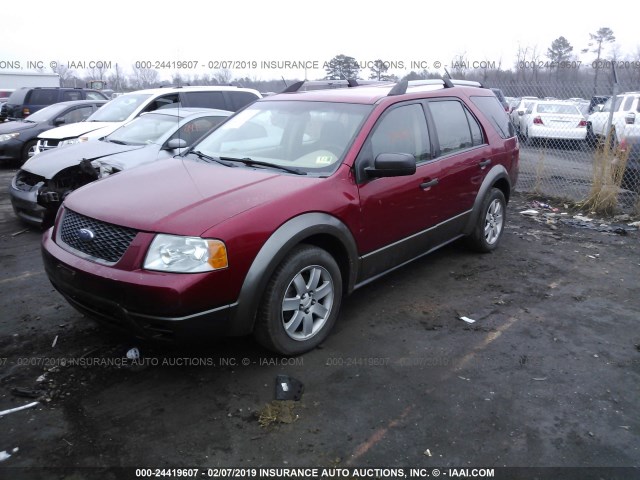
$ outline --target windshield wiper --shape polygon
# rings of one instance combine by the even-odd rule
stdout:
[[[123,141],[110,139],[107,138],[107,140],[108,142],[117,144],[122,145],[127,145],[129,144]]]
[[[192,154],[203,160],[215,162],[228,167],[237,167],[237,165],[224,161],[218,157],[216,157],[210,156],[198,150],[194,150],[196,151],[192,151],[188,152],[188,154]]]
[[[223,157],[219,157],[224,160],[235,162],[239,162],[249,166],[262,166],[270,168],[274,168],[299,175],[308,175],[305,171],[297,168],[289,167],[267,162],[255,160],[247,157],[243,158]]]

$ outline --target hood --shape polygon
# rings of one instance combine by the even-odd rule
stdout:
[[[58,140],[70,138],[75,138],[101,128],[116,125],[116,128],[122,124],[119,122],[80,122],[66,125],[65,125],[48,130],[39,136],[39,138],[55,139]]]
[[[145,231],[194,236],[199,236],[212,227],[243,212],[285,196],[319,181],[317,177],[292,176],[267,170],[238,167],[228,167],[175,157],[167,160],[146,165],[117,174],[87,185],[71,193],[65,200],[65,206],[81,214],[107,222]]]
[[[17,121],[10,121],[8,122],[0,123],[0,134],[5,134],[27,130],[38,126],[38,123]]]
[[[121,145],[113,143],[101,141],[94,141],[61,147],[42,152],[30,158],[22,167],[22,169],[31,173],[50,179],[63,169],[79,164],[83,159],[94,160],[122,153],[141,149],[147,147],[143,145]]]

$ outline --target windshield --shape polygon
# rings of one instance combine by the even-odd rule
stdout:
[[[35,122],[44,122],[56,117],[63,111],[68,107],[65,105],[54,104],[43,108],[32,114],[27,118],[28,121]]]
[[[325,174],[333,172],[337,168],[353,139],[372,108],[368,105],[340,103],[293,101],[260,101],[252,105],[224,123],[192,149],[212,157],[227,159],[248,159],[270,165],[293,168],[299,171],[312,174]]]
[[[180,120],[178,116],[154,114],[153,113],[141,116],[121,127],[106,137],[106,141],[131,145],[142,145],[154,143],[159,143],[160,139],[166,135],[169,131],[173,131],[177,126]]]
[[[146,100],[152,95],[150,94],[127,94],[118,97],[110,101],[88,117],[86,121],[91,122],[123,122]]]

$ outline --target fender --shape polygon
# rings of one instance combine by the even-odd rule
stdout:
[[[505,181],[508,186],[508,192],[505,192],[505,196],[508,202],[512,186],[510,178],[506,169],[503,165],[499,164],[492,167],[485,177],[481,185],[473,205],[471,214],[464,230],[464,234],[467,235],[471,234],[476,226],[483,200],[494,185],[499,181]]]
[[[249,334],[253,329],[256,312],[264,290],[274,271],[294,246],[315,235],[329,235],[333,237],[342,245],[348,258],[348,278],[342,279],[347,292],[352,292],[357,275],[358,257],[356,242],[347,226],[335,217],[324,213],[313,212],[300,215],[289,220],[281,226],[272,234],[259,251],[246,276],[239,295],[232,325],[233,334],[238,335]]]

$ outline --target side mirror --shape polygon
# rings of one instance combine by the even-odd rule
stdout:
[[[518,114],[519,116],[523,116],[525,112],[522,110],[518,110]]]
[[[66,123],[65,118],[63,117],[59,117],[55,119],[54,118],[53,124],[56,126],[58,126]]]
[[[182,138],[175,138],[168,141],[163,148],[165,150],[175,150],[185,148],[188,146],[186,141]]]
[[[410,154],[400,153],[382,153],[375,158],[373,167],[366,167],[365,170],[366,175],[370,178],[385,177],[408,176],[414,174],[416,171],[416,161],[414,156]]]
[[[599,104],[595,106],[594,110],[598,112],[602,112],[604,108],[604,106],[603,104]]]

